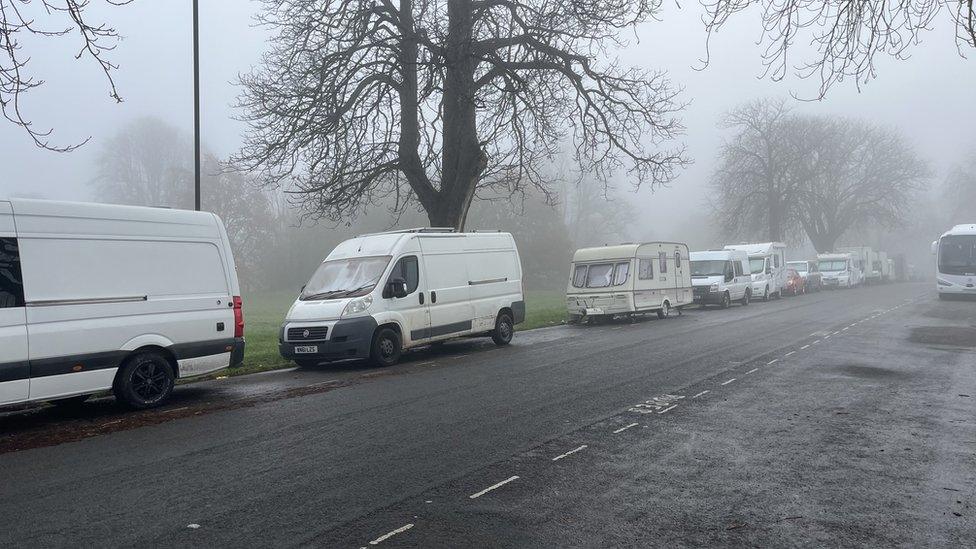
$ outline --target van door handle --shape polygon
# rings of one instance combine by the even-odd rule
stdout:
[[[436,294],[435,290],[430,292],[431,296],[431,301],[432,303],[436,303],[437,297],[436,299]]]
[[[425,299],[424,292],[419,292],[419,302],[420,304],[424,304],[425,303]]]

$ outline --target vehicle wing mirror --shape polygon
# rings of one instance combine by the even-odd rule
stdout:
[[[401,278],[394,278],[388,281],[383,293],[383,298],[405,298],[408,294],[406,281]]]
[[[931,252],[933,255],[937,254],[938,248],[938,242],[937,240],[932,242],[931,247]]]

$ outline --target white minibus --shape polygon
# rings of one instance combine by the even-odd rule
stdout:
[[[857,255],[850,253],[830,253],[826,254],[817,254],[818,268],[822,275],[823,288],[852,288],[859,284],[861,277],[858,265],[859,261]]]
[[[175,379],[204,375],[242,362],[244,346],[241,294],[229,240],[220,219],[212,213],[138,207],[15,199],[0,202],[0,406],[38,400],[77,404],[96,392],[112,389],[119,401],[135,409],[159,405],[171,394]]]
[[[937,259],[937,291],[941,300],[953,295],[971,295],[976,296],[976,224],[955,225],[932,244],[932,250]]]
[[[752,287],[748,256],[745,252],[736,250],[691,251],[691,273],[694,297],[694,301],[702,306],[713,304],[728,308],[732,302],[737,302],[745,306],[749,304],[752,294]]]
[[[404,350],[463,336],[490,336],[497,345],[507,345],[512,339],[515,325],[522,322],[525,316],[520,258],[513,236],[500,232],[478,232],[458,233],[450,229],[423,228],[364,235],[345,241],[332,250],[314,273],[288,312],[280,330],[279,349],[282,356],[304,367],[342,359],[369,359],[377,365],[390,366],[397,363]]]
[[[778,242],[732,245],[724,246],[728,250],[740,250],[746,252],[749,256],[752,281],[752,297],[761,297],[764,302],[773,297],[781,298],[783,289],[786,285],[787,275],[785,255],[786,245]]]

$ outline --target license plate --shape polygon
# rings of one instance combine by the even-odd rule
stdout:
[[[297,354],[318,354],[318,346],[296,346],[293,351]]]

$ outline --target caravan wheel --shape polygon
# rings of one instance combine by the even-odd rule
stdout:
[[[667,318],[670,314],[671,307],[669,302],[665,301],[662,305],[661,309],[658,310],[657,313],[658,318],[662,319]]]

